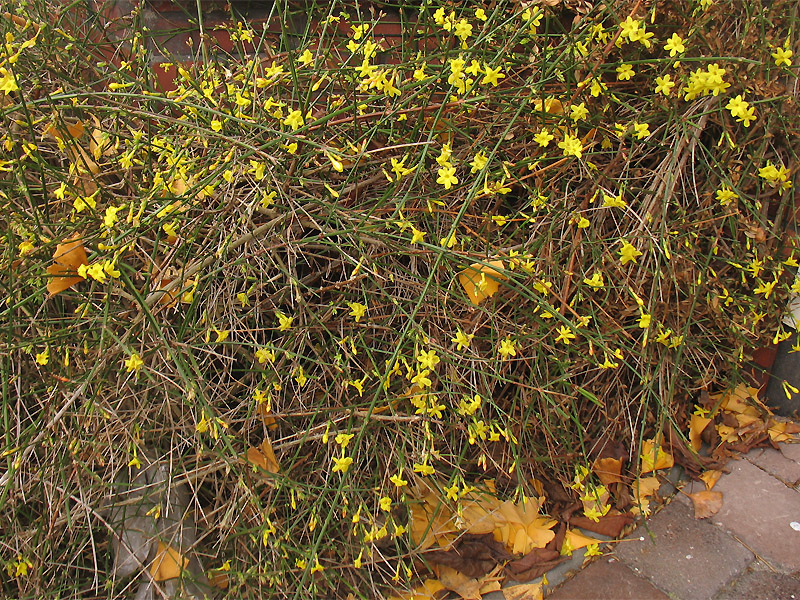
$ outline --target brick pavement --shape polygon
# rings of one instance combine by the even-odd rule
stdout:
[[[723,506],[717,514],[705,520],[694,519],[691,503],[684,493],[678,493],[672,502],[623,540],[601,558],[545,594],[551,600],[591,599],[595,600],[656,599],[698,600],[771,599],[800,600],[800,445],[782,445],[780,450],[758,449],[728,464],[729,473],[723,475],[713,490],[723,492]],[[683,491],[698,491],[690,486]]]

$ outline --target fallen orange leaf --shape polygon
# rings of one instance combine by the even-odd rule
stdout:
[[[270,473],[279,473],[280,467],[269,439],[267,437],[259,447],[252,447],[247,450],[246,457],[247,462],[253,464]]]
[[[539,99],[534,102],[533,106],[533,110],[539,112],[544,112],[557,115],[563,114],[563,106],[560,100],[556,98],[548,98],[544,100]]]
[[[722,471],[718,470],[709,470],[699,475],[700,479],[704,482],[708,491],[712,489],[722,475]]]
[[[448,566],[440,566],[438,579],[444,587],[451,591],[456,593],[463,600],[480,600],[482,596],[480,589],[480,582],[476,579],[468,577],[462,573]]]
[[[635,500],[636,499],[639,504],[646,504],[648,498],[656,493],[660,486],[660,481],[655,477],[649,477],[645,478],[641,478],[635,481],[632,486]]]
[[[773,442],[785,442],[793,438],[792,437],[787,430],[788,422],[778,422],[771,418],[768,423],[768,432],[770,437]]]
[[[475,305],[479,305],[482,301],[496,293],[499,288],[499,282],[508,278],[499,271],[503,269],[503,262],[497,259],[486,264],[480,263],[475,263],[470,266],[459,273],[458,277],[461,284],[464,288],[471,302]]]
[[[179,551],[159,541],[157,554],[150,568],[150,573],[155,581],[163,581],[179,577],[182,570],[188,566],[189,560],[182,556]]]
[[[590,537],[575,529],[567,530],[562,546],[562,550],[561,554],[571,554],[572,551],[585,547],[592,544],[598,544],[602,543],[602,540]],[[564,550],[568,548],[568,552]]]
[[[701,449],[702,445],[701,435],[707,426],[713,419],[706,418],[693,414],[691,417],[689,431],[689,436],[692,448],[697,452]]]
[[[642,446],[641,458],[642,464],[641,473],[645,474],[659,469],[670,468],[674,465],[674,458],[662,448],[660,444],[657,447],[655,441],[651,439],[644,442]]]
[[[400,595],[392,596],[390,600],[436,600],[444,596],[447,590],[438,579],[428,579],[421,585],[412,590],[405,592]]]
[[[593,465],[593,470],[600,480],[602,484],[607,486],[613,483],[620,482],[622,481],[621,476],[622,460],[611,457],[600,458],[595,461]]]
[[[78,275],[79,266],[88,265],[88,258],[80,235],[67,239],[64,243],[58,244],[53,256],[55,263],[47,268],[47,273],[52,276],[47,285],[48,293],[52,296],[62,292],[85,279]]]
[[[693,494],[688,494],[693,503],[695,516],[696,519],[703,519],[714,515],[721,509],[723,502],[723,494],[720,492],[704,490]]]
[[[502,590],[505,600],[542,600],[543,596],[542,582],[538,583],[534,583],[515,585],[509,587]]]

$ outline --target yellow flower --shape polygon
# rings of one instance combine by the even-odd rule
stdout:
[[[603,275],[600,271],[596,270],[591,278],[585,278],[584,283],[594,289],[600,289],[604,287],[604,280]]]
[[[793,51],[788,48],[776,48],[776,50],[770,55],[774,58],[776,66],[791,66],[791,59],[793,55]]]
[[[428,351],[422,350],[417,357],[417,360],[420,366],[420,368],[434,370],[436,366],[441,362],[439,357],[437,355],[435,350]]]
[[[335,438],[335,443],[339,445],[343,449],[347,447],[355,435],[355,434],[338,433]]]
[[[142,367],[144,363],[138,353],[134,353],[128,358],[124,362],[127,372],[131,372],[134,371],[138,372]]]
[[[417,229],[412,225],[411,229],[412,231],[412,236],[411,243],[414,244],[422,242],[426,232]]]
[[[276,355],[274,351],[266,348],[261,348],[255,352],[255,356],[257,360],[260,364],[265,364],[266,362],[273,363],[275,359]]]
[[[471,168],[470,173],[474,174],[480,171],[485,167],[488,162],[488,158],[483,151],[479,151],[475,156],[470,164]]]
[[[649,130],[649,123],[634,123],[634,134],[637,139],[643,139],[649,136],[651,133]]]
[[[723,186],[716,191],[715,197],[719,202],[721,206],[727,206],[731,204],[735,200],[739,198],[738,194],[737,194],[727,186]]]
[[[283,121],[284,124],[291,127],[293,131],[304,125],[304,119],[302,114],[300,110],[292,110],[287,117]]]
[[[516,341],[511,339],[510,337],[506,337],[505,339],[501,341],[498,351],[502,358],[502,360],[506,360],[510,357],[517,355],[516,345]]]
[[[394,475],[390,477],[390,481],[398,488],[405,486],[409,483],[407,480],[402,479],[402,468],[399,473]]]
[[[538,145],[542,147],[547,147],[554,137],[547,129],[542,129],[539,133],[535,134],[533,138]]]
[[[574,156],[581,159],[583,147],[579,138],[566,133],[563,141],[558,143],[558,147],[562,149],[564,156]]]
[[[572,339],[576,339],[576,336],[568,326],[561,326],[557,329],[559,334],[556,338],[555,342],[562,342],[566,345],[570,344]]]
[[[633,67],[629,64],[623,64],[616,68],[617,80],[624,81],[632,79],[635,74]]]
[[[332,472],[339,472],[344,474],[348,471],[353,461],[352,457],[342,456],[341,458],[333,457],[334,467],[332,468]]]
[[[276,311],[276,315],[278,319],[279,323],[279,331],[286,331],[291,329],[292,325],[293,317],[287,316],[280,311]]]
[[[655,77],[656,84],[655,93],[660,93],[668,97],[673,87],[676,85],[669,74],[666,74],[662,77]]]
[[[354,321],[359,322],[362,317],[364,316],[367,309],[366,305],[356,302],[350,302],[348,305],[350,309],[349,315],[354,317]]]
[[[621,264],[625,265],[631,261],[635,263],[637,262],[637,257],[642,256],[642,252],[626,240],[623,240],[621,249],[619,251]]]
[[[419,473],[424,476],[434,475],[435,471],[435,468],[426,462],[421,464],[419,463],[414,463],[413,468],[414,472]]]
[[[444,488],[446,495],[447,499],[454,501],[458,501],[458,492],[459,488],[458,484],[455,483],[448,488]]]
[[[664,49],[670,51],[670,57],[674,57],[678,54],[683,54],[686,49],[684,44],[684,40],[676,33],[673,33],[671,37],[664,46]]]
[[[34,244],[29,241],[22,241],[18,246],[19,256],[24,256],[30,253],[35,249]]]
[[[497,69],[492,69],[488,64],[484,64],[484,76],[482,80],[481,79],[481,84],[484,85],[491,83],[492,87],[497,87],[498,83],[498,79],[506,78],[506,75],[502,73],[502,67],[498,67]]]
[[[572,121],[576,122],[584,119],[588,116],[589,112],[583,101],[579,105],[572,105],[570,109],[570,117]]]
[[[450,340],[457,345],[457,350],[461,350],[465,348],[469,347],[471,341],[474,337],[474,334],[466,334],[459,329],[456,334],[457,335]]]
[[[445,167],[438,168],[438,176],[436,182],[444,186],[447,191],[454,185],[458,184],[459,180],[455,175],[456,170],[455,167],[449,166]]]

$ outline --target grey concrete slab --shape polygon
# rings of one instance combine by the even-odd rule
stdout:
[[[718,594],[714,600],[738,600],[747,599],[770,600],[789,600],[800,599],[800,579],[789,575],[779,574],[766,571],[748,571]]]
[[[770,448],[764,448],[762,449],[755,449],[748,453],[744,458],[749,462],[757,466],[771,475],[778,478],[784,483],[795,488],[800,480],[800,463],[794,461],[786,456],[781,451]]]
[[[723,531],[706,520],[694,520],[692,508],[681,502],[672,502],[650,520],[617,545],[615,555],[636,574],[649,580],[658,588],[669,595],[682,600],[708,600],[742,572],[754,558],[752,553]]]
[[[714,489],[723,493],[723,506],[711,520],[738,538],[760,556],[785,573],[789,573],[800,570],[800,493],[786,486],[780,481],[746,460],[729,462],[730,473],[721,477]]]
[[[547,598],[553,600],[667,600],[669,597],[647,580],[636,575],[630,568],[619,562],[606,559],[600,559],[589,566],[581,572],[579,576],[572,578],[549,594]]]

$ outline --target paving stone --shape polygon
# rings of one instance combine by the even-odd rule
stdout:
[[[646,580],[636,575],[631,569],[619,562],[602,559],[592,564],[547,596],[548,600],[668,600],[669,597]]]
[[[692,508],[681,502],[673,502],[617,545],[615,555],[637,574],[648,579],[657,587],[672,596],[685,600],[709,600],[730,581],[739,575],[753,559],[753,554],[719,528],[704,520],[694,520]]]
[[[775,567],[787,573],[800,570],[800,493],[790,488],[746,460],[739,460],[729,463],[730,472],[721,478],[713,490],[723,492],[723,505],[719,512],[710,519],[738,538],[745,544]]]
[[[796,462],[784,455],[781,451],[770,448],[752,450],[744,457],[747,461],[759,467],[763,470],[779,479],[789,486],[795,487],[800,479],[800,463]]]
[[[787,575],[773,573],[766,571],[748,571],[737,580],[723,590],[714,600],[735,600],[748,599],[771,600],[785,600],[800,599],[800,582],[798,578]]]
[[[779,446],[780,450],[784,456],[796,462],[800,463],[800,443],[780,443]]]

